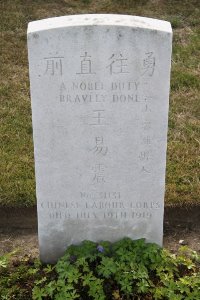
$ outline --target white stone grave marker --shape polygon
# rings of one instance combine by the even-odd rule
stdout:
[[[68,245],[75,244],[87,239],[95,241],[107,240],[115,241],[126,236],[133,239],[144,238],[148,241],[162,245],[167,135],[168,109],[172,30],[169,22],[146,18],[120,15],[75,15],[42,20],[29,23],[28,32],[28,44],[35,160],[40,254],[43,262],[55,262],[64,252]]]

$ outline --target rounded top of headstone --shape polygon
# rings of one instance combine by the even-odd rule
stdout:
[[[161,20],[143,17],[127,15],[113,14],[82,14],[80,15],[72,15],[45,19],[36,21],[30,22],[28,26],[28,33],[36,32],[46,30],[61,28],[79,26],[95,26],[99,25],[106,26],[120,26],[138,28],[142,28],[151,30],[162,31],[171,33],[172,31],[171,25],[169,22]]]

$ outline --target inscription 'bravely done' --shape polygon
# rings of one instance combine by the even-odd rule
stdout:
[[[101,82],[87,82],[81,81],[83,82],[74,82],[70,85],[63,83],[60,86],[60,93],[59,98],[60,102],[71,103],[87,103],[96,102],[100,103],[104,102],[109,101],[113,103],[135,102],[139,102],[138,96],[139,86],[142,84],[138,81],[128,82],[112,82],[109,85],[105,83]],[[96,93],[100,91],[103,93]],[[87,92],[84,95],[83,92]],[[110,94],[111,91],[114,94]],[[109,91],[109,96],[107,95]]]

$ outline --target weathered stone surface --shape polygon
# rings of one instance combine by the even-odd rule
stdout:
[[[136,239],[144,237],[148,240],[162,245],[166,152],[171,46],[172,32],[169,22],[139,17],[116,15],[81,15],[48,19],[29,23],[28,40],[32,109],[38,213],[39,239],[41,259],[46,262],[53,262],[64,253],[67,245],[87,239],[95,241],[106,240],[114,241],[126,236]]]

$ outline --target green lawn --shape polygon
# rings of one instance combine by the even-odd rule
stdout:
[[[195,0],[109,0],[14,0],[0,0],[1,17],[0,22],[0,107],[0,117],[1,121],[0,134],[0,155],[1,159],[0,192],[0,205],[7,206],[32,206],[36,203],[35,187],[31,116],[26,38],[27,25],[29,21],[62,15],[84,13],[115,13],[137,15],[161,19],[171,21],[174,30],[172,72],[170,105],[168,145],[166,200],[166,205],[182,204],[189,205],[200,201],[199,167],[200,139],[200,17],[200,0]]]

